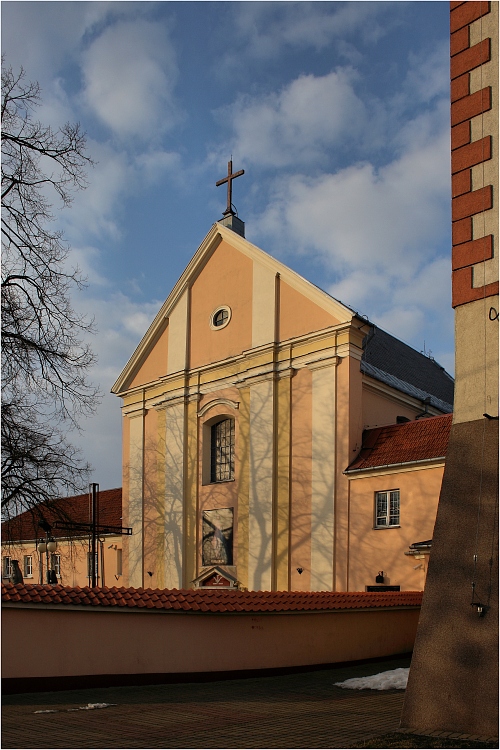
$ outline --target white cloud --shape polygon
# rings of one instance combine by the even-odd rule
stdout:
[[[249,2],[233,4],[235,30],[240,39],[239,54],[265,59],[278,56],[285,47],[322,49],[341,36],[347,36],[356,33],[359,39],[365,41],[376,41],[386,33],[390,24],[395,22],[395,14],[387,15],[388,3],[376,2],[321,3],[299,2],[293,3]],[[225,63],[236,63],[232,56]]]
[[[420,148],[407,152],[386,166],[377,170],[369,163],[357,164],[333,174],[324,174],[317,178],[309,178],[299,175],[281,178],[275,189],[270,208],[262,218],[265,229],[281,236],[285,233],[304,251],[313,249],[338,269],[356,268],[366,264],[373,266],[402,265],[411,269],[427,257],[436,237],[446,223],[449,199],[449,186],[447,140],[449,134],[445,132]],[[417,248],[419,253],[419,259],[414,253]]]
[[[173,92],[178,75],[174,52],[164,25],[142,19],[119,22],[106,28],[83,55],[83,71],[85,82],[85,100],[98,117],[119,137],[134,137],[143,140],[153,137],[172,125],[178,118]]]
[[[88,418],[82,424],[83,434],[73,433],[70,439],[83,449],[86,458],[97,470],[92,480],[100,483],[102,489],[121,486],[121,421],[120,400],[114,395],[110,394],[110,390],[116,379],[127,362],[160,307],[160,301],[140,303],[135,302],[121,292],[115,292],[103,299],[96,298],[87,292],[76,296],[73,301],[78,311],[83,312],[91,310],[95,319],[97,335],[89,337],[89,342],[98,359],[97,364],[89,375],[90,380],[100,385],[103,398],[95,416]]]
[[[155,183],[167,173],[178,175],[181,169],[181,159],[178,153],[161,150],[153,150],[155,151],[145,152],[136,157],[135,162],[138,171],[148,183]]]
[[[331,294],[406,341],[423,341],[423,331],[436,319],[451,318],[449,297],[450,277],[449,258],[439,257],[449,220],[449,166],[448,131],[444,128],[440,134],[406,151],[387,165],[378,169],[366,162],[315,178],[298,175],[279,178],[268,208],[255,224],[255,230],[274,237],[275,248],[295,248],[300,254],[322,259],[327,277],[336,279],[327,289]]]
[[[353,90],[352,82],[356,75],[350,68],[341,68],[324,76],[304,75],[293,81],[279,93],[260,98],[241,97],[234,105],[224,110],[224,117],[232,118],[234,133],[234,150],[242,160],[270,167],[283,167],[291,164],[317,162],[324,153],[326,148],[342,138],[359,136],[365,121],[365,107]]]
[[[417,97],[419,102],[428,102],[437,97],[449,97],[449,46],[447,41],[436,45],[429,49],[420,50],[419,54],[409,53],[409,69],[404,86],[413,100]]]

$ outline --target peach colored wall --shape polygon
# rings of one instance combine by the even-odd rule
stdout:
[[[399,610],[341,611],[324,613],[245,615],[196,614],[104,611],[68,611],[63,607],[57,609],[2,607],[3,644],[2,673],[3,678],[73,675],[202,672],[308,665],[365,659],[412,651],[420,609]],[[57,633],[57,648],[51,647],[51,639],[33,638],[34,633]]]
[[[237,565],[238,533],[238,502],[240,467],[239,444],[239,410],[220,404],[208,410],[199,421],[199,455],[198,460],[199,504],[198,533],[198,558],[197,575],[202,567],[202,527],[203,511],[221,508],[234,508],[233,547],[233,565]],[[218,416],[231,416],[235,421],[235,479],[231,481],[215,483],[203,483],[203,467],[204,460],[209,458],[208,450],[203,456],[204,448],[204,425]],[[215,399],[222,398],[239,402],[241,397],[237,388],[229,388],[203,396],[199,403],[199,410]]]
[[[301,293],[294,289],[282,280],[280,286],[280,342],[288,339],[308,333],[314,332],[330,326],[336,325],[340,322],[321,308],[309,300]]]
[[[152,382],[167,374],[168,348],[168,338],[169,328],[166,326],[149,352],[145,360],[136,374],[133,380],[128,387],[130,388]]]
[[[130,449],[130,421],[128,417],[122,415],[122,522],[123,526],[128,526],[128,511],[129,489],[129,473]],[[129,569],[128,558],[129,538],[125,536],[123,539],[123,579],[127,586],[129,582]]]
[[[190,367],[196,367],[237,355],[252,346],[252,303],[253,265],[250,259],[223,241],[217,248],[192,286],[191,292],[190,351]],[[211,330],[210,325],[210,315],[220,305],[228,305],[232,312],[231,322],[222,330]]]
[[[380,394],[373,393],[365,387],[363,389],[363,429],[368,429],[395,423],[398,416],[405,416],[412,421],[418,413],[422,411],[422,408],[416,409],[410,407],[392,400]]]
[[[410,471],[366,477],[350,481],[349,591],[364,591],[366,585],[374,585],[377,572],[382,569],[386,575],[385,584],[400,585],[402,590],[423,590],[428,558],[420,561],[403,554],[412,543],[432,539],[435,520],[443,473],[443,466]],[[374,512],[375,492],[392,489],[400,489],[400,528],[374,529]],[[422,568],[414,571],[414,566],[421,564]]]
[[[312,460],[312,373],[307,367],[297,371],[292,381],[291,494],[290,544],[291,590],[310,590],[311,578],[311,504]],[[303,568],[302,575],[297,572],[297,567]]]
[[[164,494],[159,486],[158,475],[158,465],[165,465],[165,455],[158,437],[158,412],[154,409],[149,409],[145,417],[144,424],[145,433],[144,438],[144,513],[143,522],[144,536],[143,575],[146,586],[154,588],[163,582],[157,578],[161,573],[161,563],[158,558],[163,550],[164,524]]]
[[[360,450],[362,437],[362,378],[359,361],[351,357],[343,359],[337,369],[337,437],[335,490],[336,494],[335,513],[335,590],[343,591],[348,589],[348,582],[349,526],[350,521],[349,508],[349,489],[348,482],[343,472]]]
[[[57,581],[61,584],[67,586],[88,586],[89,582],[87,566],[87,555],[89,548],[89,538],[71,540],[58,540],[56,554],[60,555],[60,561],[61,575]],[[40,555],[37,551],[35,543],[30,541],[10,544],[5,543],[2,548],[2,558],[8,556],[19,561],[19,564],[25,583],[46,583],[46,557],[43,553],[43,581],[40,575]],[[104,556],[104,585],[102,582],[101,559],[101,552],[100,545],[98,545],[99,558],[99,585],[120,586],[124,585],[123,575],[116,578],[117,570],[117,549],[122,549],[122,536],[109,537],[103,537],[102,549]],[[33,576],[24,576],[24,555],[32,555]],[[2,574],[4,568],[2,563]]]

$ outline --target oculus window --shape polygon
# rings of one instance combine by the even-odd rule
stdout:
[[[398,488],[393,490],[375,492],[375,528],[386,528],[400,525],[400,492]]]
[[[231,319],[231,309],[227,306],[220,306],[211,314],[210,321],[210,327],[214,330],[220,330],[228,325]]]
[[[234,460],[235,426],[234,419],[230,418],[226,418],[212,425],[210,429],[210,479],[211,483],[230,481],[234,479]]]

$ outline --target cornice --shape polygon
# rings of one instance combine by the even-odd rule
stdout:
[[[208,411],[217,406],[223,405],[236,410],[239,409],[239,402],[224,398],[218,398],[211,401],[206,404],[197,412],[197,416],[200,418],[204,416]]]
[[[398,463],[382,466],[370,467],[358,469],[344,470],[343,474],[351,480],[362,479],[368,477],[372,477],[405,473],[418,470],[424,470],[427,468],[439,468],[445,466],[445,457],[438,457]]]

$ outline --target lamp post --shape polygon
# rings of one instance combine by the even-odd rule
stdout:
[[[42,520],[39,524],[46,533],[46,541],[40,540],[37,544],[37,550],[40,554],[40,559],[41,583],[43,583],[42,564],[42,556],[45,552],[46,558],[46,576],[48,584],[57,584],[57,576],[51,564],[49,566],[49,552],[51,556],[57,549],[57,543],[54,538],[50,534],[52,527],[46,522]]]

